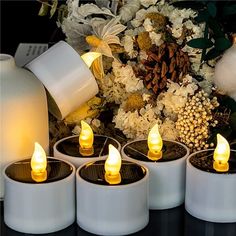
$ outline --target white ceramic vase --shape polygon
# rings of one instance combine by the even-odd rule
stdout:
[[[3,177],[2,174],[3,169],[8,163],[31,156],[34,149],[34,142],[38,142],[45,150],[47,153],[49,148],[48,115],[47,102],[45,89],[39,80],[30,72],[25,69],[19,68],[15,65],[15,61],[12,56],[5,54],[0,54],[0,103],[0,151],[0,165],[1,169],[0,188],[0,198],[3,199],[4,195]]]

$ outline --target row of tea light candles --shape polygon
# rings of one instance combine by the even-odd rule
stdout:
[[[9,165],[4,169],[5,187],[4,212],[4,221],[12,229],[25,233],[48,233],[58,231],[72,224],[76,218],[79,226],[89,232],[104,235],[123,235],[136,232],[147,226],[149,219],[149,209],[167,209],[181,205],[185,201],[185,208],[191,215],[204,220],[214,222],[236,222],[236,200],[235,196],[236,176],[236,151],[231,150],[226,140],[221,136],[217,134],[217,146],[215,150],[207,150],[194,153],[189,156],[189,151],[183,144],[173,141],[162,141],[156,124],[148,134],[148,140],[138,140],[130,142],[123,146],[121,151],[123,159],[121,160],[120,153],[121,145],[113,138],[100,135],[93,135],[93,131],[88,124],[82,121],[82,129],[79,136],[71,136],[58,141],[54,146],[54,158],[48,158],[39,144],[35,144],[35,151],[31,159],[19,161]],[[202,166],[201,162],[205,165],[208,161],[211,164],[206,167]]]

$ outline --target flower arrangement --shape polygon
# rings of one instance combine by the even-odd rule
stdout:
[[[216,133],[222,133],[231,142],[235,141],[236,135],[236,98],[227,95],[227,89],[222,93],[214,84],[215,65],[225,49],[231,47],[230,41],[226,34],[221,39],[222,45],[216,49],[209,38],[209,24],[199,19],[200,12],[191,8],[176,8],[176,1],[152,0],[143,0],[115,1],[96,0],[95,3],[79,4],[79,0],[67,0],[64,14],[60,13],[61,20],[57,22],[66,36],[67,42],[81,55],[88,51],[100,52],[102,56],[95,60],[91,68],[99,86],[99,94],[63,120],[67,127],[72,127],[74,133],[80,133],[80,120],[85,119],[97,133],[111,131],[120,136],[120,130],[123,138],[128,139],[146,138],[151,127],[157,123],[161,134],[164,139],[177,140],[183,142],[193,151],[214,147]],[[212,2],[201,11],[206,11],[212,19],[216,16],[214,7]],[[218,52],[213,57],[212,49]],[[230,86],[234,85],[234,92],[236,86],[235,82]],[[217,44],[217,40],[213,40]]]

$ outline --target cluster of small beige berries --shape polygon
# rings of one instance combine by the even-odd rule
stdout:
[[[208,98],[208,94],[203,91],[199,91],[193,96],[188,99],[184,107],[179,109],[177,122],[176,123],[176,128],[179,132],[180,136],[180,141],[184,143],[189,147],[191,151],[195,151],[209,148],[214,146],[213,142],[210,144],[206,143],[209,136],[209,130],[210,126],[216,127],[218,121],[213,119],[212,112],[215,108],[219,106],[219,104],[216,97],[211,98],[213,99]]]

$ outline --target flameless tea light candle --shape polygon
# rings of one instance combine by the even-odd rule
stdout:
[[[26,65],[26,68],[33,72],[36,76],[44,85],[47,90],[49,109],[52,114],[59,119],[64,119],[69,114],[77,109],[81,105],[89,100],[98,93],[98,86],[95,78],[89,68],[92,62],[101,55],[100,53],[92,52],[87,53],[81,56],[67,43],[64,41],[60,41]]]
[[[184,202],[185,188],[185,166],[186,159],[189,154],[189,151],[187,147],[179,142],[173,141],[162,140],[158,130],[157,124],[150,131],[147,139],[136,140],[128,143],[122,148],[122,157],[129,160],[132,160],[145,166],[149,169],[150,173],[149,188],[149,209],[166,209],[175,207],[180,205]]]
[[[78,168],[76,175],[77,218],[77,222],[80,227],[88,232],[103,235],[121,235],[130,234],[139,231],[147,225],[149,220],[148,197],[149,174],[148,169],[134,162],[122,160],[118,151],[114,146],[109,145],[109,154],[107,160],[101,160],[87,163]]]
[[[192,216],[206,221],[222,223],[236,222],[236,170],[236,151],[231,149],[231,151],[226,139],[219,135],[217,135],[217,145],[215,149],[202,150],[191,154],[187,160],[186,185],[185,208]]]
[[[38,234],[55,232],[67,227],[74,222],[75,218],[75,167],[69,163],[55,158],[46,158],[44,151],[39,144],[35,144],[35,151],[31,159],[20,160],[8,165],[4,170],[5,191],[4,208],[4,220],[7,226],[15,230],[23,233]]]
[[[77,168],[83,164],[89,161],[103,160],[107,158],[108,154],[108,148],[109,144],[114,145],[119,151],[121,147],[120,143],[116,140],[110,137],[102,135],[94,135],[92,130],[90,126],[85,122],[81,120],[81,130],[80,135],[75,135],[64,138],[55,143],[53,148],[54,156],[68,161],[73,164]]]

